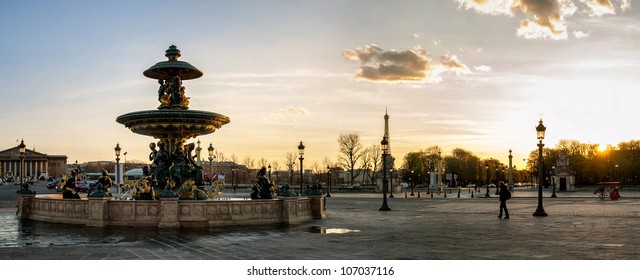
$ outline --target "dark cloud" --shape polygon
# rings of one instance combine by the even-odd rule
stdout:
[[[420,48],[401,50],[392,50],[386,51],[375,45],[368,45],[363,48],[358,48],[354,50],[344,50],[343,57],[348,60],[362,63],[356,74],[356,79],[385,82],[392,82],[415,81],[436,83],[441,81],[440,73],[451,71],[461,74],[471,73],[466,65],[465,65],[455,56],[446,55],[441,57],[440,62],[435,62],[429,55],[429,54]]]

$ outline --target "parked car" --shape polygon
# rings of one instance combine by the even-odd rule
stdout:
[[[30,176],[26,176],[24,181],[29,184],[33,185],[36,181],[35,178],[34,178]]]
[[[362,187],[358,184],[355,184],[350,186],[347,188],[354,190],[360,190],[361,188]]]
[[[89,192],[90,188],[90,185],[85,181],[77,181],[75,185],[75,191],[78,192],[85,193]]]
[[[61,179],[57,179],[47,184],[47,188],[50,189],[57,189],[55,190],[61,189],[61,185],[60,187],[62,181]]]

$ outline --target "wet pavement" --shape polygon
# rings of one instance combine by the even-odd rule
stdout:
[[[101,228],[17,220],[15,202],[10,199],[18,186],[0,186],[0,259],[9,260],[388,260],[640,260],[640,239],[635,235],[640,226],[640,192],[623,192],[620,200],[600,200],[590,190],[568,193],[557,193],[559,198],[549,198],[550,192],[545,189],[543,205],[548,217],[533,217],[537,204],[537,191],[530,189],[516,190],[507,204],[512,217],[508,220],[497,218],[499,201],[491,191],[491,198],[484,198],[485,190],[473,194],[467,191],[442,195],[431,196],[416,190],[414,198],[401,192],[387,202],[392,211],[377,211],[382,203],[382,195],[369,193],[334,193],[327,200],[327,219],[292,225],[253,226],[197,229],[169,229],[117,227]],[[225,193],[227,197],[248,195]],[[46,193],[47,189],[37,189],[38,193]]]

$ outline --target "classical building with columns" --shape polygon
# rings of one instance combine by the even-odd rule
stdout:
[[[67,156],[61,155],[49,155],[26,149],[24,160],[25,175],[37,178],[41,176],[47,177],[52,176],[56,178],[59,178],[66,173],[66,168]],[[15,178],[20,178],[20,167],[21,161],[18,147],[14,147],[1,151],[0,152],[0,175],[3,179],[8,172],[12,173]]]

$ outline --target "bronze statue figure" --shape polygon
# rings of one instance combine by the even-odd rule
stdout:
[[[65,183],[62,194],[63,195],[63,199],[80,199],[80,198],[79,194],[75,190],[75,186],[77,178],[78,172],[76,169],[72,169],[71,172],[71,178],[68,178]]]
[[[252,192],[251,197],[253,199],[272,199],[275,191],[275,187],[266,176],[266,168],[262,167],[257,174],[257,178],[256,182],[252,188]]]

